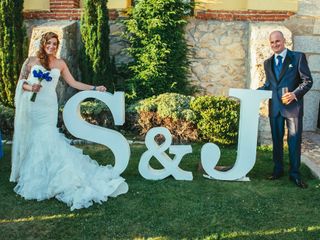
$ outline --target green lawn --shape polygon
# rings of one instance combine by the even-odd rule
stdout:
[[[149,181],[142,178],[138,171],[138,164],[141,154],[145,151],[145,147],[141,145],[133,145],[131,159],[128,167],[122,175],[129,185],[129,192],[125,195],[110,199],[101,205],[95,204],[89,208],[71,212],[67,206],[54,199],[39,202],[25,200],[13,192],[14,183],[9,183],[10,163],[10,147],[5,145],[5,158],[0,160],[0,239],[140,239],[251,239],[275,239],[279,240],[310,239],[320,239],[320,182],[312,177],[311,173],[306,167],[302,166],[303,179],[309,184],[309,188],[304,190],[297,188],[285,177],[277,181],[269,181],[264,179],[272,170],[271,150],[267,148],[258,150],[256,165],[249,174],[251,182],[234,182],[214,181],[203,178],[201,173],[197,171],[200,155],[201,145],[193,145],[193,154],[189,154],[184,157],[180,165],[182,169],[193,171],[194,181],[177,181],[171,178],[160,181]],[[102,164],[106,164],[105,159],[112,159],[111,153],[101,146],[95,145],[82,146],[86,153],[96,159]],[[232,148],[224,148],[222,152],[222,164],[230,164],[236,158],[236,150]],[[160,165],[153,159],[153,166]]]

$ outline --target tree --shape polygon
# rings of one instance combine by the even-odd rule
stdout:
[[[110,89],[114,85],[113,80],[109,49],[109,36],[110,30],[108,20],[107,0],[85,0],[84,12],[81,21],[81,35],[83,44],[82,53],[82,57],[80,65],[83,81],[90,84],[97,85],[106,85]]]
[[[133,60],[129,67],[132,72],[132,76],[127,82],[127,92],[130,98],[135,99],[139,99],[148,97],[166,92],[173,92],[185,94],[193,93],[188,82],[187,77],[189,69],[188,52],[184,28],[187,23],[185,17],[190,14],[193,4],[187,3],[183,0],[140,0],[135,2],[135,6],[129,16],[130,18],[124,21],[127,29],[126,36],[131,46],[127,49]]]
[[[23,23],[23,0],[1,0],[0,3],[0,100],[2,104],[6,106],[13,107],[14,105],[14,94],[17,80],[18,80],[22,64],[26,55],[26,44],[27,42],[25,29]]]

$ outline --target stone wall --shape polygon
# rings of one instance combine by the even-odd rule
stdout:
[[[297,14],[289,19],[285,22],[286,26],[291,30],[294,36],[293,40],[294,50],[306,53],[307,58],[314,82],[311,90],[305,95],[304,110],[304,131],[315,131],[317,128],[317,123],[319,116],[320,88],[320,1],[316,0],[299,0],[299,8]]]
[[[206,21],[194,19],[191,19],[186,29],[187,33],[186,35],[187,41],[191,51],[191,72],[190,81],[201,89],[201,94],[218,95],[228,95],[228,91],[230,87],[239,88],[244,88],[246,85],[246,80],[248,77],[246,56],[247,58],[248,27],[248,23],[244,22],[223,22],[210,20]]]
[[[110,30],[110,53],[111,57],[114,57],[116,65],[118,66],[123,64],[127,64],[130,60],[130,58],[127,53],[126,54],[125,48],[129,46],[127,42],[123,40],[122,34],[124,30],[124,25],[118,21],[113,20],[109,20]]]

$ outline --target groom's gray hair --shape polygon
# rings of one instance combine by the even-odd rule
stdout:
[[[277,33],[281,35],[282,37],[283,38],[284,38],[284,34],[279,30],[274,30],[276,31],[272,31],[269,36],[269,37],[273,34]]]

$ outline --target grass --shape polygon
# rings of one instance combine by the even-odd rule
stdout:
[[[194,181],[177,181],[171,178],[160,181],[149,181],[142,178],[138,171],[138,164],[141,154],[145,151],[145,147],[141,145],[133,145],[131,159],[128,167],[122,175],[129,185],[129,192],[116,198],[112,198],[102,204],[95,204],[89,208],[71,212],[66,205],[54,199],[39,202],[25,200],[13,192],[14,184],[8,182],[10,171],[10,146],[5,146],[5,158],[0,160],[0,239],[155,239],[238,239],[242,240],[267,239],[287,240],[302,239],[320,239],[320,186],[319,181],[313,178],[310,172],[304,165],[301,169],[303,179],[309,184],[309,188],[304,190],[297,188],[285,177],[277,181],[271,181],[265,180],[266,175],[272,171],[271,152],[269,148],[260,148],[257,153],[257,161],[252,171],[248,174],[251,182],[229,182],[208,180],[202,177],[202,173],[197,171],[200,155],[201,145],[192,145],[193,153],[185,156],[182,160],[180,167],[193,173]],[[88,154],[102,164],[112,163],[112,154],[103,147],[98,145],[80,146]],[[221,160],[223,164],[231,164],[236,157],[236,150],[232,148],[223,148]],[[160,167],[156,160],[152,159],[153,167]]]

